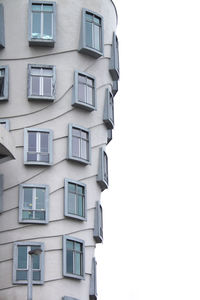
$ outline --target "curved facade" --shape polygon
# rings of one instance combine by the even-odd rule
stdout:
[[[39,247],[43,252],[38,256],[33,256],[33,299],[68,300],[74,298],[80,300],[97,299],[95,250],[96,244],[102,241],[102,207],[100,203],[101,192],[108,187],[108,179],[106,145],[111,139],[114,124],[113,105],[113,96],[117,91],[118,71],[118,46],[115,34],[117,22],[116,8],[111,0],[60,0],[54,1],[0,0],[0,45],[0,75],[2,70],[4,85],[0,86],[0,119],[9,121],[9,133],[15,146],[15,159],[0,165],[0,173],[3,177],[3,190],[1,199],[0,230],[0,300],[17,300],[26,299],[27,291],[28,262],[30,258],[29,251]],[[3,88],[7,90],[7,97],[3,98]],[[8,70],[6,76],[4,70]]]

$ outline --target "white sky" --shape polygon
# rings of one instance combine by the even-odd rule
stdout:
[[[104,211],[104,245],[97,245],[96,255],[98,264],[98,300],[195,300],[200,299],[200,0],[115,0],[119,16],[118,34],[120,46],[120,68],[121,74],[119,91],[115,98],[115,127],[112,141],[107,147],[109,159],[109,190],[104,191],[101,199]]]

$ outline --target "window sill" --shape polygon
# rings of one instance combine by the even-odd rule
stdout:
[[[35,39],[31,38],[33,39],[29,39],[29,46],[39,46],[50,47],[54,47],[55,43],[55,40],[53,39]]]
[[[35,101],[33,100],[39,101],[43,101],[41,100],[47,101],[51,101],[52,103],[55,99],[55,97],[53,96],[49,97],[43,96],[28,96],[28,100],[31,101]]]
[[[79,52],[83,54],[85,54],[91,56],[95,58],[100,58],[98,57],[103,56],[103,51],[99,51],[89,47],[83,47],[79,49]]]
[[[91,105],[89,105],[78,101],[74,103],[73,102],[72,106],[77,107],[83,109],[87,111],[91,111],[89,112],[96,110],[96,107]]]

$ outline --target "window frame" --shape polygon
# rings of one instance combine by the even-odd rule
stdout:
[[[97,182],[99,185],[102,191],[103,191],[108,188],[109,183],[108,174],[108,157],[106,153],[106,152],[102,146],[99,150],[99,162],[97,178]],[[105,159],[106,157],[107,164],[105,167]],[[105,178],[104,174],[107,174],[107,179]]]
[[[28,82],[27,86],[28,92],[27,90],[28,96],[28,100],[43,100],[47,101],[47,100],[51,101],[55,100],[56,94],[56,67],[53,65],[34,64],[28,64]],[[32,76],[31,71],[33,68],[38,69],[51,69],[52,71],[52,76],[47,76],[45,77],[50,77],[52,78],[51,85],[52,94],[51,96],[39,95],[33,95],[31,94],[32,86],[31,81]],[[40,78],[39,88],[41,91],[41,86],[43,86],[43,78],[46,76],[36,76]]]
[[[4,178],[3,174],[0,174],[0,213],[4,212],[3,211],[3,190],[4,182]]]
[[[118,90],[118,81],[116,80],[117,81],[113,81],[112,90],[113,97],[117,94]]]
[[[79,181],[76,181],[66,178],[64,180],[64,216],[79,220],[84,221],[88,220],[87,219],[86,213],[87,211],[86,202],[87,204],[87,188],[86,184],[83,183]],[[69,191],[68,186],[69,183],[75,184],[76,186],[80,186],[84,188],[84,195],[83,212],[83,216],[81,216],[77,214],[73,214],[68,212],[68,203],[69,199],[68,194]]]
[[[54,47],[56,40],[56,2],[52,1],[37,1],[29,0],[28,17],[28,36],[29,46],[41,46]],[[53,10],[52,15],[52,22],[53,20],[52,29],[52,39],[37,38],[33,38],[32,35],[32,4],[43,5],[43,4],[52,5]]]
[[[97,244],[98,243],[102,243],[103,241],[103,209],[101,203],[100,205],[100,201],[97,201],[96,203],[95,214],[94,225],[93,236]]]
[[[27,165],[38,165],[49,166],[53,164],[53,131],[49,129],[33,128],[25,128],[24,131],[24,164]],[[27,157],[28,151],[28,136],[29,132],[43,132],[48,133],[48,146],[49,162],[32,161],[28,161]]]
[[[40,224],[47,224],[49,220],[49,186],[44,184],[20,184],[19,187],[19,223],[23,223]],[[45,190],[44,201],[44,202],[45,210],[44,208],[45,214],[45,218],[44,220],[28,219],[23,219],[22,215],[23,215],[24,194],[24,193],[24,188],[30,188],[35,189],[40,188]],[[35,202],[32,198],[32,203]],[[37,209],[34,209],[33,212]]]
[[[112,94],[108,88],[107,87],[106,92],[104,106],[103,120],[105,124],[108,129],[113,129],[114,127],[114,99]]]
[[[28,285],[27,280],[17,280],[16,276],[18,260],[18,246],[25,246],[30,247],[35,246],[40,247],[42,251],[40,255],[40,280],[36,281],[34,280],[32,281],[34,285],[40,285],[44,284],[44,243],[40,242],[32,242],[26,241],[28,242],[14,242],[13,251],[13,284],[24,284]],[[27,267],[26,269],[28,274],[28,253],[27,254]],[[28,252],[28,250],[26,251]]]
[[[5,47],[5,32],[4,17],[4,7],[2,3],[0,3],[0,49],[6,48]]]
[[[68,126],[68,157],[66,157],[70,160],[79,162],[86,165],[89,164],[91,164],[91,139],[90,130],[81,126],[70,123]],[[82,157],[77,157],[73,156],[73,151],[72,142],[73,138],[72,133],[73,128],[77,129],[81,131],[87,132],[88,136],[88,149],[86,149],[88,153],[88,159],[80,158]]]
[[[0,119],[0,124],[5,127],[6,130],[9,131],[10,131],[10,120],[8,119]],[[4,123],[5,125],[6,126],[3,125]]]
[[[97,272],[96,268],[97,264],[95,257],[93,257],[92,262],[92,269],[90,278],[90,282],[89,297],[90,300],[97,300]]]
[[[85,244],[84,240],[78,239],[79,238],[72,237],[68,235],[63,235],[63,275],[64,277],[68,277],[81,280],[84,279],[85,279]],[[67,240],[74,242],[76,242],[82,244],[82,274],[80,275],[74,274],[67,272],[67,248],[66,244]],[[74,263],[73,266],[74,268]]]
[[[109,71],[114,82],[115,81],[119,80],[120,69],[119,68],[119,44],[117,35],[113,31],[113,37],[111,51],[111,56],[109,66]]]
[[[87,73],[78,71],[75,71],[74,74],[74,84],[73,93],[72,102],[72,106],[77,107],[84,109],[88,111],[91,111],[96,110],[96,78],[93,76]],[[79,75],[86,77],[92,80],[93,80],[93,105],[91,105],[85,102],[79,101],[78,97],[79,81]]]
[[[104,55],[104,21],[103,16],[89,9],[84,8],[83,7],[82,12],[81,30],[80,41],[79,52],[93,57],[95,58],[99,58],[99,57]],[[101,40],[99,40],[100,48],[100,50],[90,47],[86,45],[86,14],[92,14],[92,15],[100,19],[101,21],[101,27],[100,32],[101,36]],[[93,37],[92,39],[92,44],[93,42]]]
[[[4,95],[2,96],[0,96],[0,101],[7,101],[8,99],[9,90],[8,79],[9,73],[8,66],[6,65],[0,65],[0,70],[4,70],[5,74],[4,75],[4,93],[3,91]]]

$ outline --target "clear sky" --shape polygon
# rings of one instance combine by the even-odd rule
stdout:
[[[104,245],[97,245],[96,255],[98,264],[98,300],[199,300],[200,296],[200,0],[115,0],[119,16],[118,34],[120,46],[120,80],[119,91],[115,98],[115,127],[112,141],[107,147],[109,159],[109,190],[103,191],[101,199],[104,212]]]

